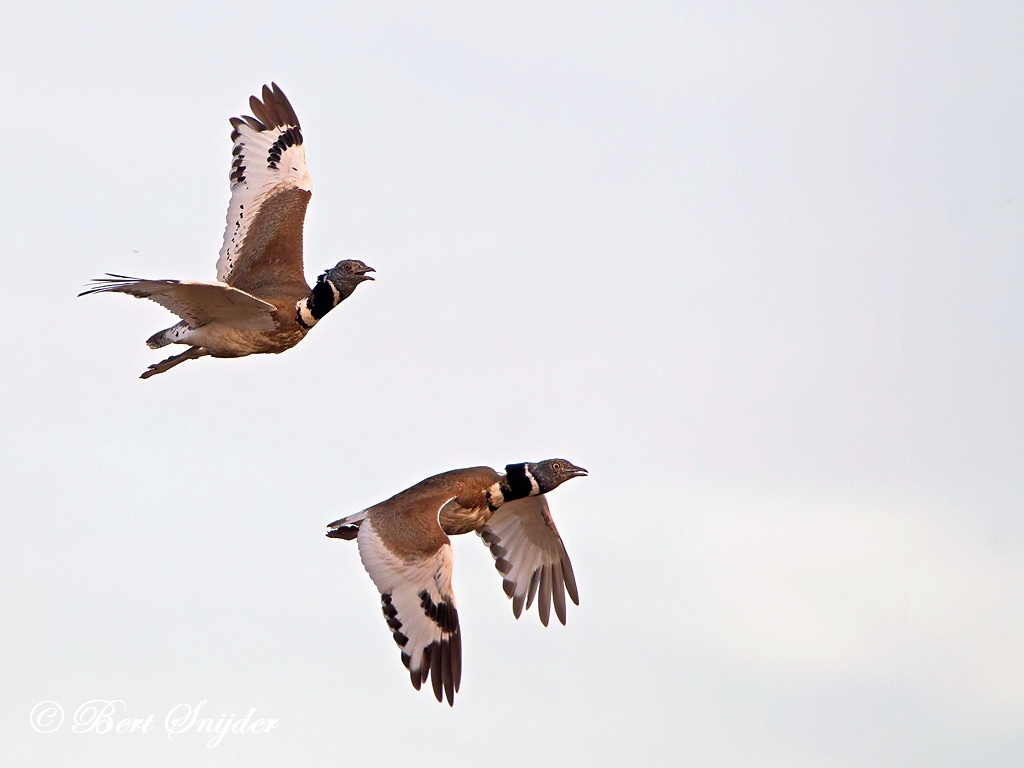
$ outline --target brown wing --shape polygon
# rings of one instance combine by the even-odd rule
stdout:
[[[304,274],[302,254],[302,232],[305,212],[311,193],[311,182],[305,163],[303,142],[298,119],[283,92],[274,84],[263,88],[261,101],[254,96],[249,99],[255,117],[232,118],[233,161],[231,175],[231,197],[224,240],[217,266],[218,280],[259,296],[270,298],[280,295],[289,298],[309,291]]]
[[[538,612],[541,622],[547,627],[551,602],[562,625],[566,622],[565,592],[578,605],[579,599],[572,567],[551,515],[545,495],[524,498],[503,504],[477,533],[489,547],[495,562],[496,569],[502,574],[504,591],[513,602],[513,613],[518,619],[524,606],[528,610],[536,595],[538,602]]]
[[[276,325],[273,319],[274,306],[241,290],[219,283],[184,282],[173,280],[146,280],[117,275],[108,275],[108,279],[94,280],[92,286],[80,295],[104,292],[119,292],[154,301],[187,322],[190,327],[197,328],[214,321],[226,322],[236,328],[254,330],[270,330]]]

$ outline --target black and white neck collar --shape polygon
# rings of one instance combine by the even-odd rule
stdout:
[[[509,493],[505,495],[505,502],[529,496],[539,495],[541,491],[539,484],[530,471],[528,463],[506,465],[505,469],[509,487]]]

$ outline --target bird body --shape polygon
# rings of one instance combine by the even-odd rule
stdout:
[[[97,281],[83,293],[118,292],[153,300],[179,316],[182,321],[151,336],[147,343],[153,350],[171,344],[189,345],[189,350],[150,367],[142,379],[160,373],[186,360],[204,356],[231,357],[282,352],[296,345],[320,319],[352,293],[360,282],[374,279],[367,274],[374,270],[358,260],[345,260],[320,275],[314,288],[307,284],[304,274],[302,244],[304,217],[313,187],[306,166],[300,125],[292,107],[275,83],[262,89],[262,101],[253,95],[249,104],[256,117],[231,118],[234,162],[230,174],[232,194],[227,216],[227,224],[217,266],[217,282],[189,282],[173,280],[147,280],[115,275]]]
[[[357,540],[361,561],[381,594],[382,609],[416,690],[430,678],[438,702],[443,694],[452,705],[461,677],[461,635],[451,582],[453,559],[449,536],[476,531],[490,549],[516,617],[538,597],[538,614],[546,626],[552,601],[560,621],[565,624],[565,592],[578,605],[578,595],[571,565],[543,495],[569,478],[587,475],[586,471],[560,458],[539,462],[508,465],[504,474],[487,467],[458,469],[432,476],[380,503],[329,524],[328,537]]]

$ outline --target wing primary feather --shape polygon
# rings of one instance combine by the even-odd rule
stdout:
[[[273,93],[267,85],[263,85],[262,92],[263,102],[266,110],[274,120],[274,127],[284,127],[286,122],[281,112],[279,104],[275,98]]]
[[[410,669],[410,679],[413,686],[415,690],[419,691],[421,687],[421,683],[420,676],[421,670],[418,669],[414,670]]]
[[[451,658],[451,665],[454,691],[458,692],[461,680],[461,655],[462,651],[461,642],[461,632],[458,628],[450,638]]]
[[[530,608],[536,595],[540,574],[540,569],[533,571],[530,581],[529,586],[526,605],[526,611]]]
[[[516,619],[520,618],[526,597],[525,591],[524,593],[516,594],[513,598],[513,612]]]
[[[563,576],[560,564],[556,563],[551,566],[553,576],[552,591],[552,596],[556,615],[563,626],[566,624],[566,607]]]
[[[267,127],[259,120],[251,116],[247,116],[243,115],[242,118],[249,127],[258,132],[262,132],[267,130]]]
[[[269,128],[274,126],[275,120],[270,111],[269,105],[265,106],[256,96],[250,96],[249,102],[250,108],[254,116],[262,123]]]
[[[433,643],[424,647],[423,651],[419,673],[420,673],[420,682],[421,684],[426,682],[430,672],[431,666],[431,661],[433,654]]]
[[[525,552],[519,563],[519,567],[516,574],[517,578],[517,585],[521,584],[525,594],[528,586],[529,596],[524,609],[529,610],[536,595],[536,590],[539,583],[539,570],[544,561],[543,554],[538,550]]]
[[[574,604],[579,605],[579,599],[576,582],[570,560],[563,547],[560,555],[561,567],[562,573],[566,589]]]
[[[442,679],[445,696],[450,706],[453,706],[454,698],[454,692],[452,662],[452,652],[450,640],[444,638],[441,642],[441,663]]]
[[[434,694],[438,702],[442,702],[443,698],[442,693],[443,682],[442,675],[442,658],[444,654],[444,645],[436,642],[432,644],[434,647],[431,657],[430,672],[432,686]]]
[[[541,575],[538,599],[538,610],[541,621],[544,626],[548,626],[550,612],[551,590],[551,583],[549,566],[545,565],[540,568]]]
[[[272,82],[271,84],[275,100],[282,112],[286,124],[300,127],[298,119],[288,99],[276,83]]]

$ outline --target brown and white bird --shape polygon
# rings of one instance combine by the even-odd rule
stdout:
[[[276,83],[262,88],[262,100],[250,96],[252,115],[231,119],[234,158],[230,175],[231,193],[223,244],[217,264],[217,282],[195,282],[171,280],[147,280],[109,274],[80,295],[104,292],[119,292],[155,301],[182,319],[177,324],[151,336],[146,343],[154,350],[170,344],[188,344],[188,350],[149,367],[141,379],[161,373],[184,361],[205,356],[230,358],[262,353],[280,353],[296,345],[320,319],[347,297],[375,270],[358,260],[344,260],[321,275],[312,290],[305,280],[302,249],[303,222],[312,187],[306,166],[300,124],[291,105]]]
[[[540,621],[547,627],[552,602],[560,622],[565,625],[566,593],[578,606],[579,600],[573,570],[544,495],[567,480],[589,473],[562,458],[539,462],[507,465],[504,475],[488,467],[457,469],[432,476],[380,503],[330,524],[328,537],[357,540],[361,562],[381,594],[382,610],[417,691],[430,677],[436,699],[442,702],[442,690],[450,706],[461,680],[461,634],[452,586],[453,556],[449,536],[475,531],[489,547],[516,618],[537,599]]]

